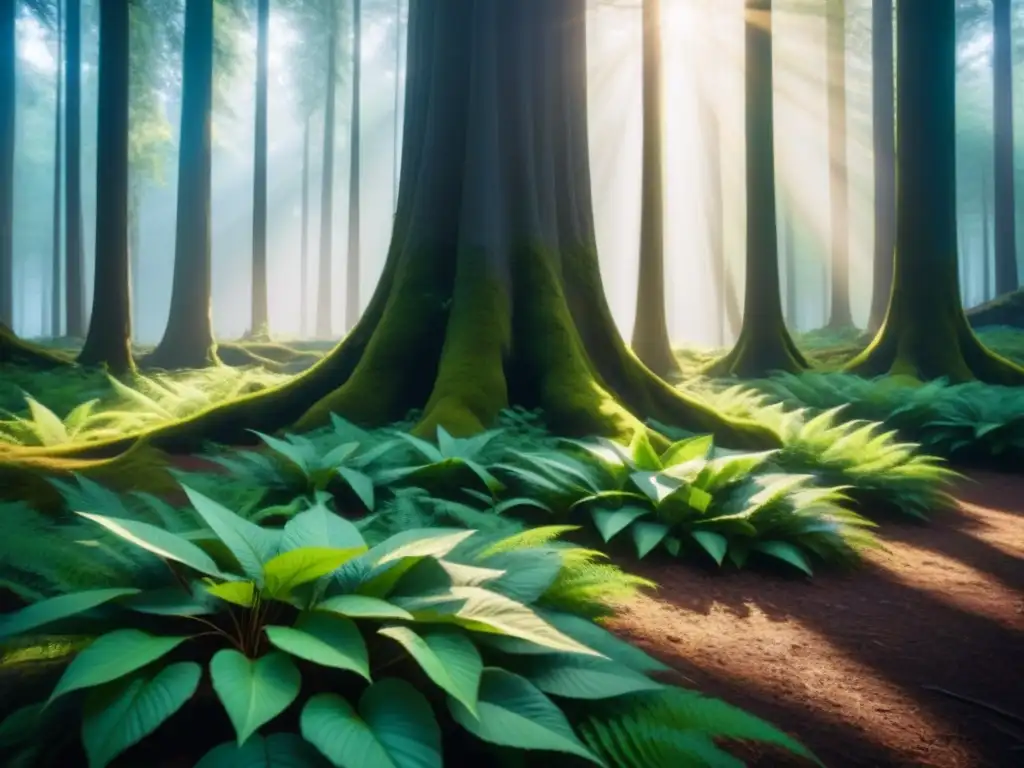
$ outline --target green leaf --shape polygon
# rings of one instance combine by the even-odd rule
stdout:
[[[445,458],[439,449],[427,441],[405,432],[395,432],[396,436],[410,445],[425,459],[429,462],[433,463],[442,462]]]
[[[271,652],[254,661],[233,649],[224,649],[215,654],[210,663],[210,670],[213,686],[231,721],[237,736],[237,744],[242,745],[258,729],[284,711],[298,696],[301,685],[301,673],[289,657],[283,653]]]
[[[600,765],[601,761],[581,743],[561,710],[529,681],[518,675],[496,668],[486,668],[483,673],[478,702],[478,718],[453,697],[448,699],[449,710],[456,722],[472,734],[488,743],[525,750],[542,750],[573,754]]]
[[[691,535],[697,542],[715,561],[720,566],[721,566],[728,547],[728,540],[720,534],[705,530],[692,530]]]
[[[367,510],[373,511],[375,504],[375,497],[373,480],[366,474],[357,470],[339,466],[335,470],[339,476],[343,479],[361,501]]]
[[[487,584],[488,589],[527,605],[534,603],[541,598],[556,581],[563,569],[563,552],[555,548],[536,548],[516,550],[496,554],[483,560],[486,566],[499,569],[505,572]]]
[[[291,442],[270,436],[254,430],[250,430],[260,438],[270,448],[274,451],[287,459],[305,474],[308,475],[310,467],[308,461],[307,452],[303,446],[297,445]]]
[[[265,738],[258,734],[254,734],[241,746],[233,742],[226,742],[216,747],[209,752],[196,764],[195,768],[330,768],[330,763],[308,742],[297,735],[288,733],[274,733]]]
[[[545,655],[523,656],[516,665],[515,671],[532,682],[537,688],[547,694],[574,699],[605,699],[645,691],[658,690],[664,686],[610,659],[576,654],[547,654]]]
[[[99,524],[119,537],[162,558],[180,563],[208,576],[229,580],[232,577],[221,572],[214,560],[201,549],[183,538],[152,525],[140,521],[109,517],[83,512],[76,512],[76,514]]]
[[[695,459],[703,459],[707,457],[713,446],[713,435],[708,434],[694,437],[675,442],[662,454],[661,460],[664,467],[673,467]]]
[[[265,586],[267,594],[273,598],[284,600],[295,587],[316,580],[333,572],[349,561],[366,551],[366,546],[346,549],[319,547],[305,547],[285,552],[274,557],[264,566]]]
[[[76,656],[70,663],[51,694],[50,702],[67,693],[107,683],[129,674],[161,658],[189,638],[185,637],[164,637],[154,636],[135,629],[119,629],[101,636]]]
[[[294,656],[320,665],[354,672],[370,681],[368,650],[361,634],[354,621],[344,617],[323,612],[312,612],[301,615],[294,627],[268,625],[264,630],[270,642],[279,649]]]
[[[153,732],[183,706],[194,694],[198,687],[202,672],[201,667],[193,662],[182,662],[167,666],[161,670],[119,679],[91,692],[85,703],[82,727],[82,740],[91,768],[105,768],[114,758]]]
[[[646,470],[658,470],[662,468],[662,463],[657,453],[652,447],[645,428],[641,427],[636,430],[629,446],[629,454],[633,464],[639,469]]]
[[[198,616],[217,612],[215,601],[209,599],[204,586],[196,583],[197,592],[187,592],[180,586],[162,588],[148,591],[127,598],[121,602],[125,608],[141,613],[164,616]]]
[[[285,525],[280,548],[282,553],[309,547],[327,547],[344,550],[361,548],[366,546],[363,536],[351,522],[334,513],[323,504],[316,504],[308,509],[297,514]]]
[[[387,601],[377,598],[362,595],[348,594],[328,598],[315,605],[313,610],[324,611],[353,618],[359,618],[389,620],[413,620],[413,616],[407,611]]]
[[[140,590],[132,588],[117,588],[85,591],[62,595],[37,602],[8,615],[0,616],[0,638],[15,636],[51,623],[83,613],[121,597],[138,594]]]
[[[629,506],[614,510],[592,509],[592,516],[594,523],[605,542],[607,542],[637,519],[649,513],[650,510],[634,506]]]
[[[440,728],[425,697],[405,681],[388,678],[371,685],[360,698],[358,715],[346,700],[334,694],[320,694],[312,697],[303,709],[300,722],[302,735],[325,755],[333,765],[345,768],[439,768],[443,765]]]
[[[634,524],[630,529],[636,549],[638,558],[643,558],[659,545],[669,532],[669,527],[663,524],[654,522],[642,522]]]
[[[461,632],[438,628],[418,633],[405,626],[390,626],[379,629],[378,633],[399,643],[412,656],[427,675],[436,685],[458,701],[475,716],[477,697],[483,666],[479,652],[474,644]]]
[[[276,552],[278,544],[278,536],[272,531],[261,528],[245,519],[213,500],[182,484],[183,489],[197,513],[230,551],[237,560],[248,578],[258,581],[263,578],[263,566]]]
[[[256,588],[254,582],[224,582],[206,586],[206,592],[224,601],[247,608],[251,608],[255,602]]]
[[[813,575],[810,565],[800,550],[792,544],[781,541],[763,541],[752,544],[753,549],[781,560],[799,569],[809,576]]]
[[[25,399],[29,408],[33,427],[43,446],[57,445],[68,441],[69,437],[65,424],[48,408],[26,394]]]

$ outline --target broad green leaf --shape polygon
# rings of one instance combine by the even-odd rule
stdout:
[[[195,582],[196,592],[188,592],[179,586],[151,590],[129,597],[122,601],[125,608],[141,613],[165,616],[193,616],[206,615],[217,611],[216,602],[209,597],[205,590],[205,586]]]
[[[194,662],[180,662],[158,670],[117,680],[90,692],[85,704],[82,726],[82,740],[91,768],[105,768],[115,757],[153,732],[183,706],[194,694],[198,687],[202,672],[201,667]]]
[[[643,558],[659,545],[669,532],[669,527],[663,524],[654,522],[640,522],[633,525],[630,529],[636,549],[638,558]]]
[[[709,434],[686,439],[675,442],[661,455],[662,466],[671,467],[696,459],[703,459],[707,457],[713,446],[713,435]]]
[[[430,529],[403,532],[411,541],[391,548],[391,541],[407,537],[402,534],[398,534],[370,550],[368,556],[375,565],[366,579],[358,586],[358,592],[364,595],[381,598],[387,597],[395,586],[406,573],[427,557],[442,558],[462,542],[477,532],[470,530],[460,530],[454,533],[448,532],[431,535]]]
[[[641,427],[636,430],[629,446],[629,454],[633,464],[639,469],[654,471],[662,468],[662,463],[657,453],[652,447],[645,428]]]
[[[354,672],[370,681],[368,652],[363,638],[355,623],[348,618],[324,612],[311,612],[301,615],[295,627],[277,626],[267,626],[264,631],[273,646],[291,655],[320,665]]]
[[[637,519],[648,514],[650,510],[633,506],[629,506],[614,510],[593,509],[591,514],[595,524],[604,541],[607,542]]]
[[[346,483],[352,490],[363,504],[368,511],[373,511],[375,506],[375,496],[373,480],[366,474],[357,470],[339,466],[335,471]]]
[[[327,547],[346,550],[365,547],[365,542],[361,533],[351,522],[334,513],[323,504],[316,504],[306,510],[298,513],[285,525],[280,547],[281,553],[311,547]]]
[[[563,568],[563,553],[554,547],[514,550],[497,554],[483,560],[486,566],[504,571],[496,578],[488,580],[487,588],[527,605],[534,603],[554,584]]]
[[[62,420],[48,408],[26,394],[25,399],[29,407],[33,427],[41,442],[45,446],[59,445],[69,440],[68,432]]]
[[[245,582],[224,582],[206,586],[206,592],[224,601],[247,608],[251,608],[255,600],[256,588],[254,582],[249,581]]]
[[[568,613],[551,611],[543,611],[539,614],[553,626],[574,639],[610,659],[638,672],[646,673],[668,671],[669,667],[656,660],[636,646],[626,642],[589,619]]]
[[[308,474],[310,468],[306,450],[301,446],[288,441],[273,437],[254,430],[250,430],[260,438],[270,448],[274,451],[287,459],[305,474]]]
[[[197,513],[216,535],[228,548],[241,566],[246,576],[250,579],[258,581],[263,578],[263,565],[277,552],[278,536],[272,531],[260,527],[243,518],[222,505],[185,485],[181,485]]]
[[[42,730],[46,723],[47,711],[43,702],[37,702],[19,708],[8,714],[0,723],[0,754],[8,754],[14,748],[38,740],[37,736]]]
[[[799,569],[809,576],[813,575],[810,565],[801,551],[791,543],[780,541],[761,541],[753,544],[752,548],[783,561]]]
[[[448,699],[449,710],[458,724],[485,742],[518,749],[553,751],[572,754],[602,765],[601,761],[588,750],[579,740],[562,711],[546,696],[525,678],[498,668],[486,668],[482,676],[478,702],[478,717],[465,708],[459,701],[453,698]]]
[[[516,672],[530,681],[540,690],[548,694],[570,699],[605,699],[645,691],[658,690],[664,686],[610,659],[578,654],[548,654],[542,655],[522,656],[514,668]]]
[[[348,594],[328,598],[315,605],[313,610],[324,611],[353,618],[359,618],[389,620],[412,620],[413,616],[408,612],[390,602],[377,598],[362,595]]]
[[[346,442],[338,445],[333,448],[324,455],[321,460],[322,465],[334,468],[339,466],[354,454],[359,448],[359,442]]]
[[[241,746],[234,742],[226,742],[212,749],[196,764],[195,768],[330,768],[330,763],[308,742],[296,734],[286,733],[277,733],[264,737],[255,733]]]
[[[76,514],[99,524],[121,538],[162,558],[180,563],[206,575],[217,578],[228,579],[233,578],[221,572],[214,560],[201,549],[183,538],[152,525],[138,521],[103,516],[79,511]]]
[[[721,566],[728,547],[728,540],[720,534],[705,530],[692,530],[691,535],[697,542],[715,561],[720,566]]]
[[[369,687],[360,698],[358,714],[346,700],[334,694],[320,694],[312,697],[303,709],[300,726],[303,737],[318,748],[334,766],[345,768],[442,768],[440,729],[427,700],[407,682],[394,679],[385,679]]]
[[[50,702],[64,694],[110,682],[129,674],[161,658],[189,638],[185,637],[158,637],[133,629],[120,629],[100,636],[72,660],[57,684],[50,698]]]
[[[656,505],[660,504],[667,496],[682,485],[684,481],[661,472],[650,472],[643,471],[630,473],[630,480],[642,493]]]
[[[483,666],[479,652],[474,644],[463,633],[442,628],[431,629],[418,633],[405,626],[390,626],[379,629],[378,633],[401,644],[434,683],[464,706],[475,716],[477,697]]]
[[[405,432],[395,432],[396,436],[410,445],[425,459],[429,462],[434,463],[443,461],[445,457],[439,449],[427,441]]]
[[[367,550],[363,547],[343,549],[320,547],[305,547],[284,552],[271,559],[264,567],[265,586],[267,594],[272,598],[283,599],[297,586],[316,580],[333,572],[349,561]]]
[[[238,744],[242,745],[255,731],[285,710],[298,696],[301,685],[301,673],[289,657],[285,653],[271,652],[253,661],[234,649],[224,649],[215,654],[210,663],[210,670],[213,686],[229,717],[235,730]]]
[[[11,637],[93,609],[121,597],[138,594],[140,590],[132,588],[118,588],[83,591],[62,595],[37,602],[10,614],[0,616],[0,638]]]

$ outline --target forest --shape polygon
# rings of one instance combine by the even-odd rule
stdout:
[[[1024,110],[1024,1],[990,0],[0,0],[0,764],[8,768],[434,768],[461,766],[1008,768],[1024,760],[1024,547],[1024,305],[1018,227],[1024,220],[1024,167],[1014,152]]]

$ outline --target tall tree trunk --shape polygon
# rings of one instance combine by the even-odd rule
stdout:
[[[968,325],[960,299],[957,270],[956,171],[956,0],[899,0],[897,7],[897,237],[893,287],[885,324],[869,347],[848,364],[849,370],[871,376],[893,372],[928,379],[946,377],[955,382],[977,378],[994,384],[1024,384],[1024,370],[986,349]]]
[[[66,253],[65,288],[66,336],[83,339],[86,331],[86,292],[81,177],[81,115],[82,93],[81,85],[82,55],[81,0],[68,0],[66,18],[66,51],[65,68],[66,94],[65,117],[66,164],[65,179]]]
[[[361,58],[362,42],[361,27],[362,21],[361,0],[353,0],[353,48],[352,71],[352,94],[350,140],[351,147],[349,185],[347,270],[346,277],[345,333],[349,331],[356,325],[360,312],[360,190],[361,170],[360,157],[361,135]]]
[[[185,8],[185,27],[181,121],[179,152],[177,211],[174,271],[169,317],[162,340],[145,362],[146,366],[166,369],[201,368],[216,361],[211,312],[211,127],[213,80],[213,0],[187,0]]]
[[[995,207],[995,286],[996,296],[1016,291],[1019,286],[1015,218],[1016,214],[1014,172],[1013,83],[1013,62],[1010,0],[993,0],[994,165]]]
[[[680,372],[672,351],[667,328],[665,301],[663,160],[663,116],[661,20],[661,0],[643,0],[643,56],[642,79],[643,109],[643,142],[641,220],[638,287],[634,326],[631,346],[634,352],[644,364],[659,376],[666,377]]]
[[[129,207],[128,211],[130,276],[130,281],[133,313],[132,318],[133,328],[138,326],[141,288],[141,249],[140,245],[141,237],[140,221],[141,211],[141,186],[142,182],[137,173],[133,173],[129,164]]]
[[[798,326],[798,278],[797,255],[792,209],[788,199],[783,208],[785,254],[784,258],[786,269],[786,307],[785,318],[790,329],[796,330]]]
[[[63,146],[62,142],[63,112],[63,0],[57,0],[55,4],[56,8],[56,47],[54,147],[53,193],[52,208],[52,254],[51,258],[49,322],[51,337],[60,337],[62,330],[61,295],[62,245],[62,176]]]
[[[100,0],[100,23],[99,70],[95,272],[92,310],[88,333],[77,362],[85,366],[105,365],[112,374],[119,375],[134,368],[131,350],[131,300],[128,231],[129,181],[129,77],[130,39],[129,5],[122,0]]]
[[[309,277],[308,238],[310,156],[310,115],[307,114],[304,121],[302,171],[300,257],[300,333],[303,338],[308,334],[308,287]]]
[[[780,283],[774,157],[774,114],[772,46],[772,0],[746,0],[745,42],[746,54],[745,92],[746,96],[745,132],[746,136],[746,268],[745,301],[740,335],[731,352],[710,366],[709,374],[759,378],[774,371],[798,371],[807,367],[807,363],[790,336],[783,315]]]
[[[850,302],[850,276],[848,163],[846,113],[846,0],[831,0],[826,15],[828,46],[828,91],[832,265],[831,286],[831,312],[828,323],[830,328],[850,328],[853,324]]]
[[[334,167],[336,67],[337,31],[338,25],[334,24],[329,36],[326,84],[327,88],[323,136],[320,225],[320,245],[315,333],[321,339],[331,338],[332,333],[333,229],[333,189]]]
[[[982,174],[981,207],[982,249],[983,301],[988,301],[996,297],[994,289],[994,267],[992,255],[991,220],[989,201],[992,194],[992,186],[990,182],[987,167],[983,166]]]
[[[895,243],[895,199],[896,189],[895,166],[895,108],[893,30],[893,0],[872,0],[872,107],[874,166],[874,238],[872,298],[867,331],[876,333],[884,321],[889,302],[892,280]]]
[[[16,133],[16,95],[17,83],[16,28],[17,0],[0,0],[0,325],[12,328],[14,321],[13,210],[14,206],[14,168]]]
[[[441,424],[454,434],[467,435],[494,423],[502,409],[513,403],[543,410],[549,427],[558,434],[626,436],[641,428],[646,417],[696,432],[711,432],[726,447],[769,448],[781,445],[777,435],[758,424],[730,420],[682,394],[648,370],[632,355],[616,330],[602,287],[595,241],[588,154],[585,0],[498,2],[488,0],[410,3],[408,89],[399,205],[388,256],[377,290],[355,328],[320,364],[287,385],[235,401],[144,435],[148,445],[172,452],[192,449],[207,439],[230,443],[254,440],[250,430],[307,429],[329,422],[332,412],[367,425],[392,423],[413,408],[425,409],[415,433],[432,437]],[[112,456],[137,442],[136,436],[70,449],[63,455]]]
[[[400,76],[402,41],[401,24],[402,0],[395,0],[395,73],[394,96],[393,141],[393,206],[397,209],[399,165],[400,111],[400,105],[401,83]]]
[[[267,242],[267,160],[268,142],[267,131],[269,0],[257,0],[257,34],[254,161],[252,258],[252,284],[250,333],[255,337],[265,335],[268,329]]]

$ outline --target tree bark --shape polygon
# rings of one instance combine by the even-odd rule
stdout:
[[[362,19],[361,0],[353,0],[353,48],[352,71],[352,93],[350,139],[351,147],[349,181],[348,230],[346,286],[345,325],[346,333],[354,327],[360,314],[360,188],[361,172],[360,157],[361,135],[361,60],[362,40],[361,29]]]
[[[1002,295],[1017,290],[1019,283],[1016,237],[1016,224],[1013,107],[1013,62],[1010,0],[993,0],[993,44],[994,138],[995,234],[995,295]]]
[[[786,286],[785,319],[789,328],[794,329],[798,328],[798,282],[797,251],[795,241],[795,233],[791,206],[788,201],[783,207],[785,255],[784,259],[786,267]]]
[[[305,117],[303,136],[303,150],[302,171],[300,257],[300,336],[306,337],[308,330],[308,285],[309,279],[308,246],[309,192],[310,158],[310,114]]]
[[[708,374],[720,376],[761,377],[775,371],[798,372],[808,365],[787,331],[783,314],[780,285],[774,156],[772,49],[772,0],[746,0],[745,46],[746,50],[746,201],[747,215],[746,238],[746,265],[747,271],[743,317],[739,337],[732,351],[709,367]]]
[[[65,67],[66,93],[65,118],[66,165],[65,178],[66,255],[65,288],[66,336],[83,339],[86,334],[86,291],[81,179],[81,105],[82,101],[81,80],[82,61],[81,42],[81,0],[68,0],[66,22],[67,37]]]
[[[100,0],[100,22],[98,120],[95,272],[92,310],[88,333],[77,362],[84,366],[104,366],[115,376],[134,370],[131,348],[131,302],[128,227],[129,180],[129,62],[130,56],[129,5],[121,0]]]
[[[252,261],[251,312],[250,333],[253,338],[264,337],[268,331],[267,260],[267,160],[268,142],[267,131],[269,0],[257,0],[257,33],[254,160]]]
[[[61,170],[63,155],[62,130],[63,114],[63,0],[57,0],[55,4],[56,8],[56,47],[54,149],[54,159],[52,213],[53,227],[50,283],[51,282],[49,315],[50,335],[55,338],[61,336],[62,328],[61,299],[62,237],[62,175]]]
[[[213,73],[213,0],[187,0],[185,8],[185,27],[181,121],[179,156],[175,261],[169,317],[162,340],[157,347],[142,363],[149,368],[176,369],[201,368],[216,362],[211,313],[211,129]]]
[[[206,440],[233,443],[252,441],[251,430],[310,429],[329,422],[331,412],[369,426],[392,423],[413,408],[425,409],[416,433],[432,437],[438,424],[461,436],[493,424],[501,409],[512,403],[541,408],[557,434],[626,436],[642,426],[642,417],[698,432],[713,432],[722,445],[741,448],[778,448],[779,436],[757,423],[730,420],[675,390],[640,363],[616,332],[603,292],[595,244],[587,139],[585,2],[450,0],[410,5],[407,110],[398,212],[384,272],[369,305],[352,332],[317,366],[287,384],[141,435],[68,449],[50,449],[47,456],[112,456],[143,440],[145,445],[172,452],[195,450]],[[24,461],[39,461],[25,448]]]
[[[901,374],[923,379],[945,377],[956,382],[978,379],[995,384],[1024,384],[1024,370],[987,350],[969,328],[960,299],[957,270],[955,85],[956,69],[955,0],[899,0],[897,7],[897,237],[893,288],[885,323],[869,347],[848,364],[849,371],[866,375]]]
[[[132,319],[133,329],[138,323],[138,316],[139,298],[141,291],[141,232],[140,227],[142,183],[138,173],[132,171],[130,159],[129,161],[128,236],[131,293],[132,301]]]
[[[13,220],[14,196],[14,166],[16,135],[16,85],[17,81],[16,28],[17,0],[0,0],[0,324],[10,327],[13,323],[14,305]]]
[[[320,225],[320,245],[315,333],[321,339],[331,338],[332,332],[333,230],[333,188],[334,166],[337,24],[333,24],[329,34],[326,84],[327,88],[323,136]]]
[[[396,0],[395,5],[395,68],[393,138],[393,194],[394,208],[397,209],[399,173],[399,148],[400,126],[400,96],[401,92],[400,81],[401,54],[402,48],[401,19],[402,0]]]
[[[639,272],[634,326],[631,347],[639,359],[656,374],[663,377],[678,375],[679,367],[672,350],[667,327],[665,301],[664,230],[662,50],[661,35],[661,0],[643,0],[643,64],[642,68],[643,126],[642,186]]]
[[[895,196],[896,192],[895,163],[895,113],[893,27],[893,0],[872,0],[872,106],[874,165],[874,236],[872,302],[869,314],[868,332],[876,333],[884,321],[891,293],[895,242]]]
[[[826,16],[828,44],[828,86],[831,236],[832,243],[831,310],[828,326],[836,330],[853,327],[850,294],[849,203],[846,90],[846,0],[833,0],[829,4]]]
[[[992,253],[991,218],[989,201],[992,194],[992,189],[987,168],[983,165],[981,188],[981,208],[982,248],[983,302],[992,300],[996,295],[994,288],[994,267]]]

